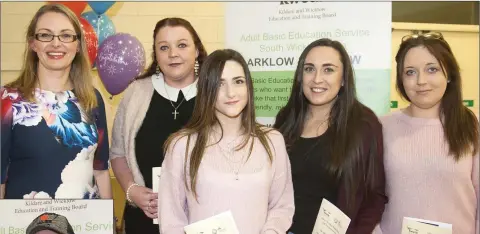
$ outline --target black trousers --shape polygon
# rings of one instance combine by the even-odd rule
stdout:
[[[153,224],[153,219],[146,216],[142,209],[130,206],[129,204],[126,204],[124,212],[125,234],[159,234],[159,228],[158,224]]]

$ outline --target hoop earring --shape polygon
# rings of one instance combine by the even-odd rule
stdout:
[[[198,77],[199,73],[198,75],[199,65],[198,60],[195,60],[194,71],[195,78],[196,77]]]

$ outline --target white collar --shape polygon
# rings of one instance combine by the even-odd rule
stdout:
[[[179,91],[181,90],[186,100],[187,101],[188,101],[197,95],[197,85],[198,79],[197,79],[191,84],[181,89],[175,88],[170,86],[164,82],[164,78],[162,73],[157,74],[153,74],[151,77],[152,83],[155,90],[163,97],[174,102],[177,102]]]

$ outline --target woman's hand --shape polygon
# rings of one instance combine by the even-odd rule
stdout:
[[[147,208],[144,212],[148,218],[154,219],[158,218],[158,204],[157,195],[155,192],[154,197],[155,195],[155,199],[150,200],[150,206],[147,206]]]
[[[132,202],[138,207],[143,210],[146,216],[152,219],[153,219],[157,218],[158,214],[157,213],[157,202],[158,194],[153,192],[150,188],[145,187],[141,186],[135,186],[130,189],[129,196]]]

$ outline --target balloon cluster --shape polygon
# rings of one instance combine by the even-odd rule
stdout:
[[[127,33],[117,33],[114,25],[110,18],[104,13],[116,3],[113,1],[51,1],[48,3],[59,3],[64,5],[74,12],[77,16],[84,32],[90,62],[93,67],[97,67],[98,73],[106,89],[111,95],[115,95],[124,91],[132,80],[144,70],[146,60],[144,48],[137,38]],[[93,11],[83,12],[88,4]]]

